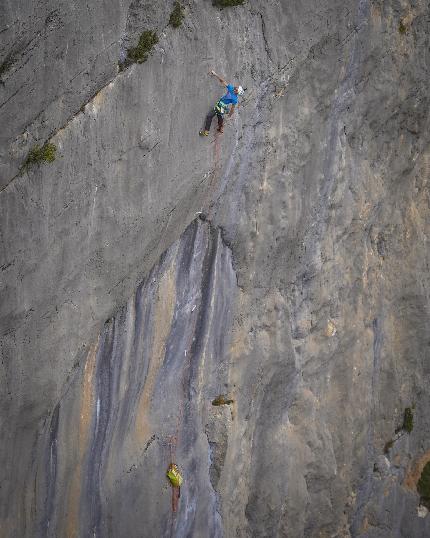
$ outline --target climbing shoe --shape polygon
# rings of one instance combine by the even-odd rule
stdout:
[[[199,135],[202,136],[207,136],[209,135],[209,131],[205,130],[203,130],[199,132]]]

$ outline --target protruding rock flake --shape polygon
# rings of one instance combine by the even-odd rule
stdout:
[[[427,517],[429,510],[426,506],[420,504],[417,509],[417,513],[418,517],[423,518]]]
[[[336,335],[337,329],[335,324],[332,320],[328,320],[327,323],[325,333],[327,337],[332,337]]]

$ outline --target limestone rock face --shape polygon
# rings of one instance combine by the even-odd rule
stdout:
[[[221,518],[218,512],[216,492],[208,479],[210,468],[208,434],[218,421],[225,426],[225,417],[217,415],[210,399],[228,384],[228,342],[224,324],[231,323],[232,307],[237,289],[230,251],[223,243],[220,232],[197,220],[186,230],[180,240],[169,248],[125,306],[106,323],[98,340],[84,359],[84,367],[76,373],[54,411],[47,427],[49,433],[38,449],[46,455],[38,467],[37,511],[41,513],[42,535],[151,536],[169,535],[171,529],[182,535],[204,535],[208,528],[212,536],[222,534]],[[168,461],[179,461],[182,475],[187,478],[179,502],[188,508],[172,515],[171,492],[166,479]],[[217,447],[223,433],[213,442]]]
[[[324,1],[248,0],[241,6],[219,9],[208,0],[183,2],[185,20],[177,30],[167,24],[174,3],[143,0],[82,3],[41,1],[0,5],[0,210],[1,442],[0,534],[8,537],[39,536],[176,536],[425,538],[430,535],[430,521],[416,487],[430,454],[429,249],[430,222],[429,7],[427,1]],[[224,91],[207,73],[212,70],[247,88],[236,113],[226,121],[224,134],[198,138],[205,115]],[[127,49],[135,46],[143,30],[156,30],[158,38],[145,63],[126,65]],[[31,147],[48,141],[58,147],[55,162],[21,168]],[[165,476],[171,462],[177,464],[184,479],[179,496]],[[413,428],[404,426],[406,408],[413,412]]]

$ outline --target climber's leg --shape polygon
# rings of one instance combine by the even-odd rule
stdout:
[[[216,113],[216,112],[213,108],[207,115],[206,117],[205,128],[206,131],[209,131],[213,119]]]
[[[223,120],[224,122],[223,115],[218,113],[217,112],[218,127],[218,131],[222,133],[223,131]]]

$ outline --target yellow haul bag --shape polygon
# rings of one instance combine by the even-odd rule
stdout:
[[[167,476],[174,487],[180,487],[183,481],[183,477],[180,473],[179,469],[176,464],[171,463],[169,466],[167,473]]]

